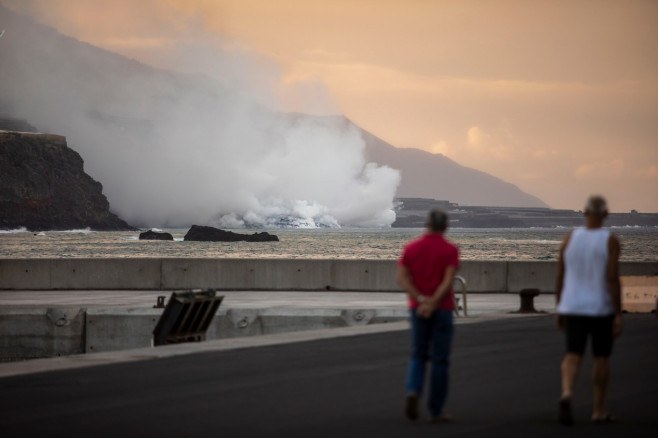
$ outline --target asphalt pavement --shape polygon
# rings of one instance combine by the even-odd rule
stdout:
[[[147,359],[11,376],[0,378],[0,437],[195,437],[218,436],[243,437],[417,437],[430,436],[491,437],[608,437],[654,437],[658,431],[658,321],[653,315],[625,315],[625,332],[615,345],[608,407],[618,418],[617,423],[601,425],[588,421],[591,412],[590,357],[586,358],[574,400],[575,426],[568,428],[558,425],[559,365],[564,349],[562,336],[554,327],[552,315],[507,318],[457,325],[453,348],[450,392],[446,408],[456,419],[450,424],[429,424],[424,417],[412,423],[403,416],[404,381],[410,345],[409,331],[401,325],[394,331],[361,334],[313,339],[307,332],[301,340],[249,348],[221,349]],[[185,345],[162,348],[184,349]]]

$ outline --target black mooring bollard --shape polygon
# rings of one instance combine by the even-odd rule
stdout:
[[[539,313],[534,307],[534,298],[540,294],[540,289],[522,289],[519,294],[521,301],[520,309],[514,313]]]

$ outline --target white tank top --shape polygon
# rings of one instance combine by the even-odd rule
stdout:
[[[608,243],[610,236],[610,230],[577,228],[573,231],[564,253],[565,272],[561,298],[556,311],[561,314],[592,316],[606,316],[614,314],[614,309],[608,288],[606,276],[608,257]]]

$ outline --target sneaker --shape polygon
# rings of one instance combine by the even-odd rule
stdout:
[[[414,393],[409,393],[405,399],[405,414],[408,419],[413,420],[418,419],[418,395]]]

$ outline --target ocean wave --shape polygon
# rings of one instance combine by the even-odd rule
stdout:
[[[62,233],[73,234],[90,234],[94,232],[88,227],[84,229],[78,229],[66,230],[58,231]]]
[[[52,233],[85,234],[90,234],[94,232],[89,227],[84,229],[60,230],[54,230],[48,232]],[[27,230],[24,226],[19,228],[10,230],[0,230],[0,234],[7,234],[28,233],[32,233],[32,231]],[[46,235],[44,230],[38,232],[34,232],[34,235],[42,236]]]
[[[488,239],[489,241],[494,242],[499,242],[521,244],[534,244],[549,245],[560,244],[561,242],[560,240],[538,239],[517,239],[509,238],[493,237]]]
[[[0,230],[0,234],[11,234],[24,233],[29,231],[24,227],[21,227],[21,228],[9,230]]]
[[[134,235],[132,236],[128,236],[123,240],[132,241],[140,241],[139,236]],[[184,241],[184,237],[174,237],[174,241],[180,242]],[[155,232],[165,232],[163,231],[156,231],[156,229],[151,229]]]

